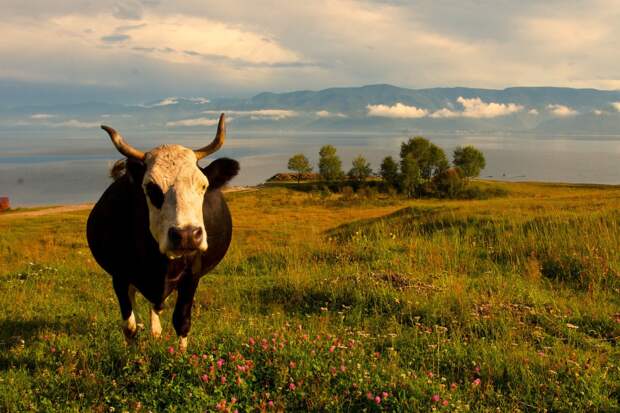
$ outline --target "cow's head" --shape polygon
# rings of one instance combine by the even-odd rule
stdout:
[[[158,243],[160,252],[171,258],[178,257],[207,249],[207,237],[203,217],[203,200],[206,191],[218,189],[237,174],[239,166],[236,161],[224,158],[216,160],[204,169],[199,169],[198,161],[221,148],[225,139],[225,116],[221,114],[216,137],[210,144],[198,150],[192,150],[179,145],[162,145],[145,153],[127,144],[119,133],[107,126],[101,126],[108,133],[119,152],[128,158],[126,168],[130,178],[141,186],[146,198],[149,212],[149,226],[151,234]]]

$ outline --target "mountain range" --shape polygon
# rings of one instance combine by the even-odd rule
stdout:
[[[217,97],[169,97],[141,104],[125,104],[94,102],[75,104],[39,105],[35,104],[0,108],[0,129],[5,131],[50,128],[64,129],[97,127],[102,123],[125,129],[152,129],[183,130],[210,127],[214,125],[220,112],[227,112],[230,127],[239,130],[320,131],[373,131],[422,133],[427,132],[466,133],[534,133],[544,135],[620,135],[620,91],[547,87],[514,87],[501,90],[455,87],[449,88],[409,89],[388,85],[371,85],[359,87],[330,88],[318,91],[297,91],[286,93],[261,93],[248,99]]]

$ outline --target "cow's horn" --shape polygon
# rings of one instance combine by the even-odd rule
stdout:
[[[106,131],[109,135],[113,143],[119,152],[129,158],[133,158],[142,161],[145,159],[145,153],[133,147],[126,143],[121,135],[115,130],[109,126],[101,125],[101,128]]]
[[[216,137],[210,144],[200,149],[194,151],[198,160],[199,160],[217,151],[223,146],[225,139],[226,132],[225,117],[224,113],[222,113],[219,119]]]

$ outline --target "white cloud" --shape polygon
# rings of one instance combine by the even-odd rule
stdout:
[[[214,114],[218,115],[222,113],[239,117],[250,117],[253,119],[266,119],[279,120],[299,116],[299,113],[295,111],[282,109],[263,109],[259,110],[250,110],[246,111],[232,110],[224,110],[220,111],[210,110],[202,112],[208,114]]]
[[[536,116],[539,115],[539,111],[537,109],[533,108],[528,111],[528,114]]]
[[[54,127],[58,127],[81,128],[96,128],[100,127],[100,123],[96,122],[85,122],[78,120],[74,119],[70,119],[70,120],[50,124],[50,126]]]
[[[35,113],[37,114],[33,114],[29,117],[32,119],[38,120],[42,120],[49,119],[55,117],[55,115],[44,113]]]
[[[619,112],[620,112],[620,102],[612,102],[611,104],[614,108],[615,109]]]
[[[193,97],[189,98],[186,98],[190,101],[197,104],[207,104],[211,101],[207,98],[201,97]]]
[[[592,111],[594,112],[593,113],[598,116],[601,116],[606,113],[601,110],[597,109],[596,109]]]
[[[186,119],[175,121],[170,121],[166,123],[166,127],[189,126],[213,126],[218,124],[218,119],[206,118],[192,118],[190,119]],[[232,120],[229,117],[228,121]]]
[[[469,99],[460,97],[456,100],[464,107],[463,117],[476,118],[492,118],[509,115],[523,110],[523,106],[512,103],[505,104],[492,102],[488,103],[484,102],[479,98],[473,98]]]
[[[508,103],[484,102],[479,97],[475,98],[470,98],[458,97],[457,102],[463,106],[463,111],[455,111],[451,109],[444,108],[434,112],[430,115],[433,118],[452,118],[456,117],[475,118],[492,118],[510,115],[522,111],[524,107],[514,103]]]
[[[150,107],[157,107],[173,105],[178,104],[178,98],[174,97],[168,97],[154,104],[149,106]]]
[[[392,106],[380,104],[376,105],[367,105],[368,116],[395,118],[419,118],[426,117],[429,112],[425,109],[421,109],[414,106],[408,106],[399,102]]]
[[[330,112],[325,110],[321,110],[316,112],[315,111],[315,115],[320,118],[331,118],[336,117],[341,118],[345,118],[348,116],[344,114],[339,112],[338,113]]]
[[[551,104],[547,106],[547,108],[554,116],[561,117],[568,117],[577,115],[579,113],[575,110],[567,106],[558,104]]]

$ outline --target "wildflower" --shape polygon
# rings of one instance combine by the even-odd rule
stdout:
[[[51,347],[50,351],[53,353],[57,352],[56,351],[56,348],[55,347]]]
[[[439,402],[440,400],[440,396],[437,394],[436,394],[432,396],[431,400],[434,402]]]
[[[226,376],[221,376],[221,379],[220,380],[222,384],[225,384],[227,379],[226,380]]]
[[[450,386],[451,391],[455,391],[457,388],[458,387],[456,383],[452,383]]]
[[[390,394],[384,391],[383,393],[382,391],[382,398],[385,400],[389,395]]]
[[[429,378],[433,378],[433,373],[432,371],[428,371],[427,374],[427,375]]]
[[[335,351],[336,348],[337,347],[332,345],[329,349],[329,352],[332,353]]]
[[[373,400],[374,397],[372,393],[370,392],[367,393],[367,397],[369,400]]]
[[[175,350],[174,351],[174,347],[170,346],[168,349],[169,354],[172,354],[170,355],[174,354]]]
[[[249,345],[252,346],[256,345],[255,344],[255,342],[254,338],[250,337],[248,341],[249,341]]]
[[[345,365],[341,365],[340,368],[341,372],[344,372],[342,373],[346,372],[346,367]]]
[[[443,400],[442,403],[443,406],[448,406],[449,404],[448,400]]]
[[[473,386],[479,386],[481,384],[481,380],[482,379],[479,378],[475,379],[472,383]]]
[[[296,364],[294,361],[290,361],[289,366],[291,369],[295,369],[297,365]]]
[[[207,382],[209,381],[209,376],[207,374],[203,374],[201,377],[201,380],[206,383]]]
[[[217,365],[220,370],[221,369],[223,364],[224,364],[224,360],[220,358],[219,360],[218,358]]]
[[[274,406],[274,402],[271,400],[268,401],[268,406],[271,408],[275,407]]]
[[[377,405],[381,403],[381,397],[377,395],[374,399],[374,400]]]
[[[480,367],[478,366],[477,365],[474,369],[475,373],[479,373],[480,371]]]
[[[294,391],[296,389],[296,385],[294,383],[290,383],[289,385],[289,389],[292,391]]]
[[[205,360],[207,359],[207,355],[206,354],[202,354],[202,359]]]

